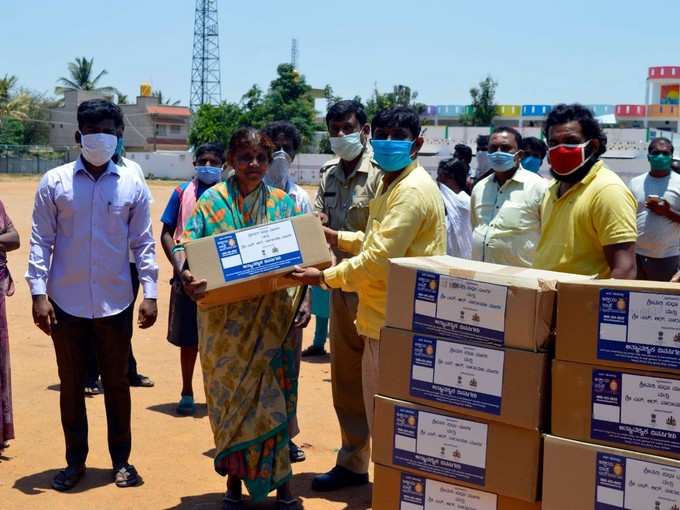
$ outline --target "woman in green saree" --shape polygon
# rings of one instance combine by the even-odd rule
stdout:
[[[297,394],[294,348],[288,334],[303,294],[301,288],[292,288],[236,303],[198,310],[199,350],[209,415],[217,452],[214,463],[215,471],[228,478],[223,508],[229,510],[242,509],[242,481],[246,487],[253,501],[258,501],[277,488],[277,507],[283,510],[302,509],[301,503],[291,495],[289,483],[292,474],[289,456],[288,422],[294,417]],[[186,225],[182,242],[283,219],[298,214],[294,200],[283,191],[266,186],[262,180],[272,159],[273,144],[265,135],[251,128],[244,128],[232,135],[226,159],[236,173],[203,193]],[[174,249],[173,264],[176,274],[180,274],[186,293],[194,299],[199,299],[205,291],[206,282],[197,280],[186,267],[182,243]]]

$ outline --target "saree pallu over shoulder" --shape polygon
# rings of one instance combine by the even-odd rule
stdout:
[[[265,295],[258,298],[199,311],[198,326],[200,355],[210,422],[216,444],[215,470],[222,475],[234,475],[242,478],[254,502],[263,498],[270,492],[289,480],[292,474],[289,457],[288,422],[294,417],[297,394],[297,377],[295,371],[295,351],[288,334],[302,298],[302,288],[292,288]],[[289,196],[264,186],[245,197],[239,195],[237,182],[232,178],[205,192],[199,201],[195,215],[189,221],[184,236],[191,236],[199,225],[202,231],[197,238],[286,218],[296,214],[295,204]]]

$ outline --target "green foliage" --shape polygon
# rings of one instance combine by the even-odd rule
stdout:
[[[0,145],[20,145],[23,143],[24,135],[24,128],[22,122],[13,118],[5,118],[0,121]]]
[[[55,93],[61,95],[67,90],[82,90],[95,91],[102,94],[107,94],[111,95],[116,94],[120,94],[115,87],[107,86],[99,86],[99,80],[109,72],[103,70],[94,77],[94,58],[88,59],[85,57],[77,57],[74,62],[68,63],[69,78],[63,77],[58,79],[59,86],[55,87]]]
[[[319,153],[326,154],[333,154],[333,152],[330,143],[330,139],[328,133],[325,133],[321,138],[319,142],[319,148],[318,146]]]
[[[202,106],[195,115],[189,138],[190,145],[194,146],[198,144],[217,140],[226,143],[233,132],[244,125],[262,129],[269,122],[280,120],[287,120],[296,126],[302,135],[303,143],[308,144],[312,141],[315,129],[315,120],[314,101],[310,94],[311,88],[300,74],[289,64],[280,64],[277,69],[277,77],[272,81],[266,94],[255,84],[244,95],[239,104],[225,102],[218,106]]]
[[[224,102],[219,105],[202,105],[195,114],[192,123],[191,130],[189,134],[189,144],[193,147],[197,147],[204,143],[215,142],[221,142],[227,146],[232,134],[241,126],[242,112],[240,106],[233,103]]]
[[[174,100],[170,98],[164,99],[163,94],[161,90],[157,90],[152,92],[152,95],[158,97],[160,105],[165,105],[176,106],[180,105],[181,101],[177,100]],[[120,95],[119,97],[119,104],[120,102]]]
[[[478,87],[474,87],[470,89],[471,101],[472,108],[470,112],[462,116],[460,120],[463,125],[472,126],[487,126],[491,125],[496,113],[495,95],[498,84],[491,76],[488,76],[479,83]]]
[[[381,110],[398,106],[409,106],[414,108],[420,115],[425,111],[426,105],[415,101],[418,95],[417,91],[413,91],[409,86],[399,84],[394,86],[391,92],[381,93],[376,86],[374,90],[373,94],[366,104],[366,111],[369,118],[370,119]]]

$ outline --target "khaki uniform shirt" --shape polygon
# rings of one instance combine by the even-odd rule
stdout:
[[[369,149],[365,149],[359,162],[353,173],[347,177],[340,164],[340,158],[335,158],[327,162],[321,169],[322,174],[314,205],[315,212],[324,212],[329,218],[328,228],[339,231],[365,232],[369,213],[369,203],[375,197],[378,186],[382,178],[382,172],[372,158],[372,153]],[[334,248],[335,256],[340,260],[347,258],[350,254]]]

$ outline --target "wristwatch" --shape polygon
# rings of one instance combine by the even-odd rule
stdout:
[[[325,272],[321,271],[321,280],[319,284],[319,287],[323,290],[327,291],[331,290],[329,286],[326,283],[324,273]]]

